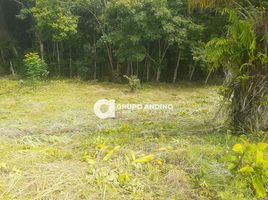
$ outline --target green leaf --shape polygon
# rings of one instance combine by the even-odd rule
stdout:
[[[137,160],[136,159],[135,153],[132,151],[130,151],[130,154],[133,161]]]
[[[103,159],[103,161],[107,161],[111,158],[114,153],[120,149],[120,146],[116,146],[116,147],[107,153],[107,154]]]
[[[154,158],[155,156],[153,154],[139,158],[134,161],[136,163],[146,163],[151,162]]]
[[[228,156],[224,156],[221,160],[223,162],[231,162],[239,160],[240,159],[236,156],[230,155],[226,155]]]
[[[258,142],[257,147],[260,151],[264,151],[268,146],[268,144],[266,143],[259,143]]]
[[[234,169],[236,166],[233,164],[229,164],[228,167],[229,172],[230,171]]]
[[[263,163],[263,152],[261,151],[257,151],[256,154],[256,164],[258,165]]]
[[[165,146],[167,147],[163,147],[158,150],[162,151],[169,151],[175,149],[171,146]]]
[[[105,149],[109,146],[102,144],[98,144],[96,147],[96,148],[101,149]]]
[[[118,182],[122,185],[125,185],[130,182],[130,175],[127,173],[122,173],[124,174],[120,174],[118,178]]]
[[[97,162],[93,159],[87,159],[87,163],[91,165],[93,165]]]
[[[255,171],[254,170],[253,168],[249,166],[246,166],[242,168],[238,171],[241,172],[251,173]]]
[[[243,146],[241,144],[237,144],[233,146],[233,151],[239,153],[243,153]]]
[[[254,176],[256,177],[253,177],[252,183],[254,188],[256,192],[256,195],[260,198],[262,198],[266,197],[266,193],[264,185],[262,179],[260,177]]]

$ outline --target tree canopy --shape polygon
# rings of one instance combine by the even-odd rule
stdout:
[[[56,75],[67,76],[80,76],[86,79],[111,80],[122,81],[124,75],[137,75],[142,81],[155,81],[176,82],[180,79],[203,79],[208,73],[207,69],[199,66],[194,59],[193,52],[199,42],[206,42],[210,35],[218,35],[218,30],[205,33],[205,28],[207,23],[206,19],[200,20],[203,13],[197,12],[190,15],[186,1],[182,0],[176,2],[169,0],[138,0],[134,1],[122,0],[117,1],[111,0],[100,1],[96,0],[59,0],[55,1],[47,0],[18,0],[11,4],[4,4],[0,7],[8,11],[13,19],[4,19],[7,24],[15,22],[20,25],[19,30],[26,36],[22,39],[7,26],[8,35],[13,42],[13,46],[21,57],[29,51],[37,51],[48,64],[50,69],[50,76]],[[5,73],[9,73],[9,60],[13,60],[15,69],[19,74],[23,71],[13,56],[3,52],[2,57],[2,69]],[[215,12],[209,12],[210,20],[220,24],[224,24],[222,17]],[[21,40],[25,41],[25,45],[20,46]]]

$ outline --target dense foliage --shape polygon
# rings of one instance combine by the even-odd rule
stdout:
[[[131,92],[133,92],[140,88],[141,84],[140,86],[140,80],[136,77],[138,76],[131,76],[129,77],[125,75],[124,77],[128,80],[128,84]]]
[[[0,7],[3,11],[0,18],[3,29],[6,34],[0,36],[1,60],[1,68],[4,73],[10,73],[9,66],[9,61],[15,62],[14,66],[16,73],[22,73],[19,58],[24,56],[25,52],[34,50],[39,52],[41,57],[48,63],[51,76],[59,76],[73,77],[78,76],[85,79],[108,80],[119,82],[124,81],[123,75],[135,75],[143,81],[155,81],[176,82],[182,79],[204,79],[210,71],[200,61],[196,53],[199,47],[210,39],[214,35],[221,33],[220,28],[210,29],[208,24],[224,25],[224,18],[214,12],[189,14],[186,0],[173,1],[169,0],[139,0],[135,1],[125,0],[77,0],[73,1],[67,0],[22,0],[12,2],[1,2]],[[22,34],[17,34],[18,30]]]
[[[264,143],[252,144],[246,141],[245,140],[244,144],[237,144],[232,148],[236,155],[230,156],[230,160],[229,169],[233,173],[235,177],[235,181],[242,181],[247,183],[249,188],[250,187],[254,188],[256,195],[257,196],[262,198],[266,197],[266,193],[265,188],[268,182],[268,161],[266,155],[266,151],[268,144]]]
[[[212,68],[217,68],[222,65],[226,72],[226,80],[225,84],[226,90],[224,94],[226,100],[231,101],[230,120],[233,126],[245,128],[249,130],[263,129],[267,128],[267,107],[262,104],[268,93],[268,42],[267,38],[268,30],[268,16],[267,9],[268,5],[266,1],[251,1],[245,0],[235,1],[231,0],[225,1],[221,0],[217,1],[210,1],[204,0],[200,1],[194,0],[190,0],[189,3],[190,8],[194,8],[198,7],[205,8],[212,8],[217,10],[228,17],[228,23],[226,33],[223,37],[218,37],[213,39],[207,43],[205,51],[205,60],[209,63]]]
[[[24,60],[23,59],[25,69],[26,71],[27,78],[34,80],[39,80],[46,77],[48,75],[47,66],[45,62],[41,59],[37,53],[28,53],[27,55],[26,53]]]

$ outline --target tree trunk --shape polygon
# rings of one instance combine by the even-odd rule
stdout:
[[[64,46],[62,40],[60,43],[60,53],[61,59],[60,59],[62,63],[64,60]]]
[[[178,71],[180,64],[181,56],[181,52],[179,52],[178,58],[175,70],[174,69],[173,83],[174,85],[176,83]]]
[[[94,71],[93,78],[95,82],[97,79],[97,59],[96,61],[97,57],[97,53],[96,42],[96,36],[95,31],[93,35],[94,50],[94,58],[95,56],[94,61]]]
[[[151,64],[150,60],[147,64],[146,68],[147,72],[146,77],[147,82],[151,81],[150,80],[150,70]]]
[[[212,72],[212,70],[210,70],[207,76],[205,81],[205,85],[207,85],[207,84]]]
[[[53,43],[52,52],[52,58],[56,57],[57,55],[56,56],[56,51],[55,48],[56,50],[56,45],[54,41]]]
[[[137,65],[136,74],[137,78],[139,75],[139,62],[137,60]]]
[[[145,65],[146,65],[146,81],[149,82],[150,80],[150,72],[151,62],[149,57],[150,53],[150,44],[147,44],[146,51],[147,53]]]
[[[19,57],[18,52],[14,44],[12,44],[12,49],[15,56],[17,59]]]
[[[106,44],[107,53],[108,57],[111,70],[112,74],[114,70],[113,62],[113,58],[112,51],[110,45]]]
[[[158,54],[159,58],[157,59],[159,59],[157,68],[156,81],[157,82],[159,82],[161,74],[161,67],[162,61],[161,57],[162,59],[161,48],[161,42],[159,38],[158,43]]]
[[[10,60],[10,70],[13,76],[15,76],[15,72],[12,62]]]
[[[60,56],[59,45],[57,41],[56,46],[57,56],[58,70],[58,74],[60,77],[61,73],[61,66],[60,63],[61,65],[60,60]]]
[[[116,68],[116,73],[118,77],[117,78],[121,77],[120,76],[120,64],[118,60],[117,59]]]
[[[159,66],[157,69],[156,82],[160,82],[161,72],[161,68]]]
[[[97,63],[95,59],[94,64],[94,76],[93,74],[94,81],[97,81]]]
[[[156,81],[158,82],[160,81],[161,71],[163,66],[163,62],[166,55],[168,49],[169,49],[170,46],[165,40],[162,45],[161,43],[161,40],[159,38],[158,43],[158,51],[159,51],[158,53],[159,55],[157,67],[157,72]]]
[[[40,50],[41,59],[44,60],[44,45],[42,40],[39,40]]]
[[[132,74],[133,76],[133,62],[131,60],[130,65],[131,76]]]
[[[195,71],[195,67],[193,67],[190,72],[190,81],[192,81],[193,75]]]
[[[130,74],[130,65],[128,61],[127,63],[127,76],[131,75]]]
[[[74,77],[73,76],[73,72],[72,59],[72,50],[70,46],[70,50],[69,61],[69,68],[70,78]]]
[[[2,48],[0,49],[1,53],[1,56],[3,63],[6,63],[4,52]]]

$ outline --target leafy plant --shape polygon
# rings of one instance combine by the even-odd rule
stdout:
[[[155,157],[155,155],[152,154],[138,158],[133,161],[136,163],[148,163],[152,161],[153,161],[153,160]]]
[[[30,53],[26,54],[24,60],[23,59],[24,66],[26,70],[26,74],[29,79],[35,80],[39,80],[46,77],[48,75],[47,66],[45,62],[41,59],[37,53],[33,52],[34,53]]]
[[[229,90],[224,96],[226,100],[230,102],[230,121],[232,126],[236,129],[244,129],[254,131],[267,128],[266,118],[261,117],[267,114],[267,109],[263,106],[259,104],[260,99],[267,95],[268,91],[267,72],[267,56],[263,54],[268,48],[266,39],[267,25],[264,23],[267,19],[267,12],[266,10],[267,4],[263,4],[263,1],[256,1],[253,3],[249,1],[227,1],[219,0],[215,1],[203,0],[188,0],[189,9],[200,8],[213,8],[220,11],[223,15],[228,17],[228,22],[227,31],[224,37],[217,37],[208,42],[205,48],[205,59],[212,69],[217,69],[223,66],[226,72],[226,78],[225,85]]]
[[[125,75],[124,77],[128,80],[129,84],[128,82],[129,89],[130,87],[131,92],[133,92],[140,88],[141,86],[140,81],[141,80],[136,77],[138,76],[133,76],[133,75],[129,77]]]
[[[116,146],[116,147],[109,151],[103,159],[103,161],[108,161],[112,156],[112,155],[120,149],[120,146]]]
[[[254,188],[257,197],[262,198],[267,196],[265,188],[268,183],[268,159],[265,153],[266,148],[267,150],[268,144],[264,143],[253,144],[248,142],[244,142],[243,144],[238,144],[234,145],[233,149],[234,155],[229,157],[230,163],[228,167],[231,172],[235,175],[235,179],[239,179],[246,182],[250,187]]]

